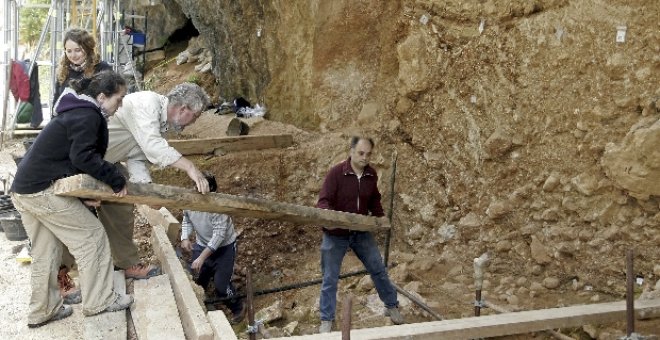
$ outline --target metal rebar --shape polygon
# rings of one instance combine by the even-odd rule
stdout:
[[[387,268],[389,261],[389,252],[391,240],[393,212],[394,200],[395,193],[394,192],[396,172],[397,155],[396,150],[393,155],[392,167],[392,171],[390,181],[390,201],[388,215],[388,219],[391,227],[387,230],[386,234],[384,254],[384,263]]]
[[[322,279],[316,279],[309,281],[287,285],[279,287],[261,290],[253,293],[254,296],[258,296],[273,293],[302,288],[322,283]],[[230,299],[243,298],[247,295],[244,294],[234,295],[230,297],[219,298],[209,299],[204,301],[205,304],[212,304],[228,300]],[[368,271],[364,270],[358,271],[342,274],[338,277],[341,279],[350,277],[360,275],[368,274]]]
[[[632,249],[628,249],[626,258],[627,278],[627,288],[626,299],[627,333],[627,337],[630,338],[632,333],[634,333],[634,324],[635,320],[634,315],[634,282],[635,280],[633,268],[633,260],[634,254]]]
[[[351,322],[352,304],[352,300],[350,296],[347,296],[344,300],[342,314],[342,325],[341,329],[342,333],[342,340],[350,340]]]
[[[474,313],[475,316],[480,316],[481,302],[482,297],[482,293],[481,289],[477,289],[476,291]]]
[[[248,326],[255,326],[254,314],[253,297],[253,289],[252,284],[251,271],[247,268],[246,276],[246,280],[247,302],[247,306]],[[252,340],[256,340],[256,333],[254,330],[248,333],[249,339]]]
[[[433,310],[427,305],[416,297],[403,289],[396,284],[392,283],[396,290],[424,310],[430,314],[435,318],[438,320],[443,320],[444,318],[439,314]]]

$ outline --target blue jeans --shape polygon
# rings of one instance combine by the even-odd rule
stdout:
[[[216,297],[220,298],[229,297],[236,295],[236,291],[231,281],[237,249],[236,242],[235,242],[219,248],[208,257],[204,262],[198,276],[195,281],[199,285],[206,289],[210,282],[211,278],[213,278],[216,293]],[[232,299],[224,304],[234,313],[238,313],[242,307],[242,299]],[[192,261],[196,260],[206,248],[194,242],[192,249]]]
[[[383,262],[374,237],[370,232],[351,231],[348,236],[335,236],[324,233],[321,248],[321,263],[323,279],[320,296],[320,315],[322,321],[332,321],[335,317],[337,287],[342,263],[349,246],[361,261],[369,273],[381,300],[388,309],[398,306],[397,293],[388,276],[387,270]]]

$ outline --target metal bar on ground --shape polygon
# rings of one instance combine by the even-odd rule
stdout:
[[[246,274],[246,280],[247,300],[247,304],[248,312],[247,310],[248,322],[248,334],[250,340],[256,340],[256,333],[258,330],[258,325],[255,324],[254,313],[254,309],[253,302],[254,304],[253,295],[253,291],[251,273],[250,269],[248,267]]]
[[[322,283],[322,279],[316,279],[310,281],[277,287],[254,292],[254,296],[258,296],[278,292],[302,288]],[[234,295],[231,297],[208,299],[203,303],[208,304],[212,304],[224,301],[235,298],[243,298],[247,295],[243,294],[244,295]],[[369,271],[363,270],[352,272],[339,275],[339,279],[355,276],[359,275],[368,274]]]
[[[632,333],[634,333],[634,325],[635,321],[634,314],[634,282],[635,280],[633,266],[633,260],[634,254],[633,249],[629,249],[626,256],[627,280],[626,307],[627,325],[626,329],[628,339],[630,339]]]
[[[384,254],[384,263],[387,268],[389,261],[389,252],[391,240],[391,236],[392,232],[391,233],[393,214],[393,210],[395,193],[394,192],[396,172],[397,155],[396,150],[393,155],[392,168],[391,176],[390,181],[390,201],[388,215],[388,219],[391,227],[387,230],[386,235]]]
[[[413,295],[406,291],[396,284],[392,283],[396,290],[400,293],[405,296],[414,303],[438,320],[444,320],[444,318],[439,314],[430,308],[430,307]]]

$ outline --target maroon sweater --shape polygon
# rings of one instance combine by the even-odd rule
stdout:
[[[365,168],[362,176],[360,180],[351,167],[350,158],[332,167],[326,176],[319,197],[317,207],[319,208],[380,217],[384,215],[383,209],[381,205],[381,195],[377,187],[378,177],[376,171],[368,165]],[[329,230],[324,227],[324,231],[332,235],[349,235],[349,230],[340,228]]]

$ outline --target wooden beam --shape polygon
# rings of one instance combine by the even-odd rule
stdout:
[[[153,209],[149,206],[140,204],[136,206],[139,213],[146,217],[150,225],[154,226],[158,225],[164,228],[171,243],[174,244],[178,241],[179,231],[181,229],[181,225],[179,221],[165,208],[161,208],[160,210]]]
[[[168,140],[169,145],[173,147],[183,155],[206,154],[211,154],[218,150],[222,152],[256,150],[271,148],[284,148],[293,145],[293,137],[289,134],[281,135],[249,135],[225,137],[199,139],[177,140]]]
[[[193,289],[192,284],[173,248],[165,232],[162,228],[152,228],[151,242],[154,253],[158,258],[161,264],[163,272],[169,275],[170,282],[186,339],[206,340],[210,340],[214,339],[213,330],[197,297]]]
[[[484,316],[393,326],[359,329],[351,331],[351,339],[368,340],[384,339],[397,340],[470,339],[504,336],[515,334],[529,333],[556,328],[575,327],[590,324],[599,324],[625,320],[626,310],[626,301],[526,311]],[[635,301],[635,311],[638,318],[660,318],[660,299]],[[282,340],[311,339],[341,339],[341,331],[322,334],[277,338]]]
[[[199,194],[196,190],[156,184],[134,183],[128,183],[127,187],[128,195],[122,198],[114,196],[111,189],[106,185],[88,175],[81,174],[58,180],[55,184],[54,190],[57,195],[96,199],[107,201],[142,204],[210,212],[223,213],[234,216],[266,219],[290,222],[303,225],[338,227],[355,230],[368,231],[389,228],[382,225],[379,218],[363,215],[322,209],[272,201],[264,199],[245,197],[219,193]]]

